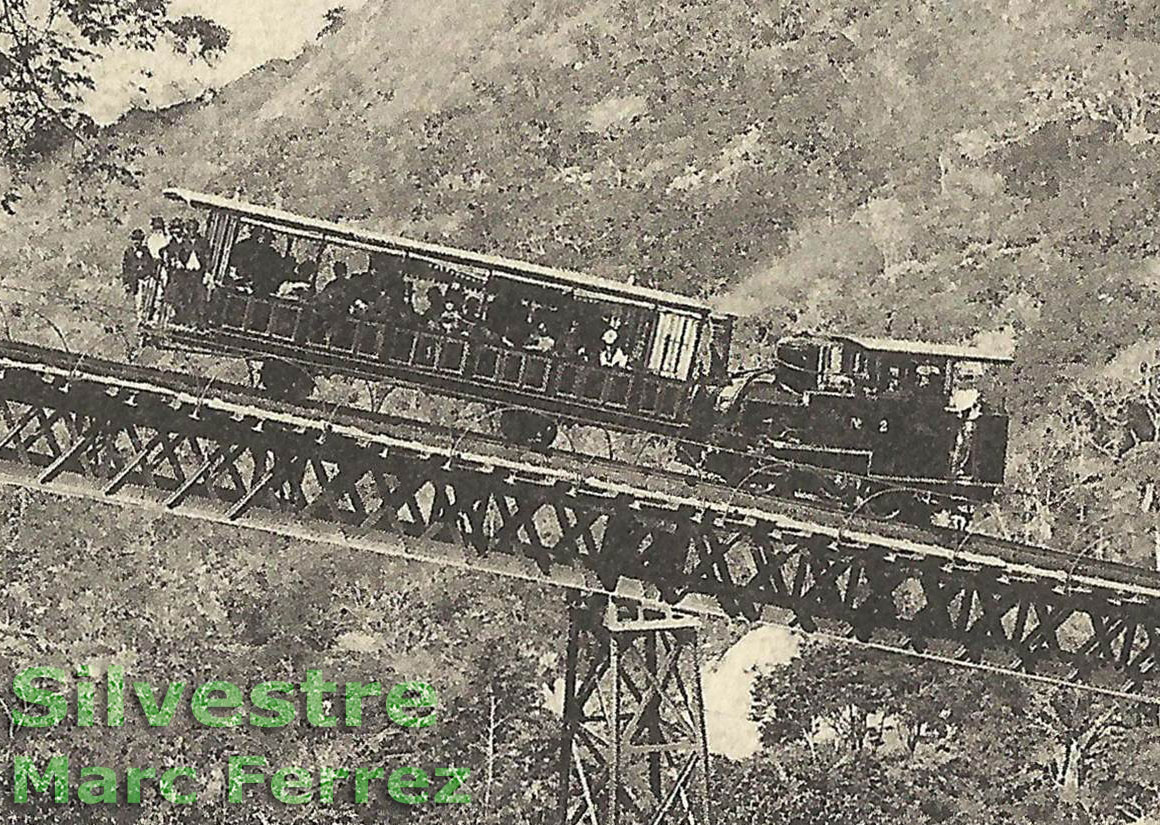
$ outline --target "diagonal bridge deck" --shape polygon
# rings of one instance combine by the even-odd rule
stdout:
[[[793,619],[806,629],[842,634],[891,648],[914,650],[1148,695],[1160,647],[1160,573],[979,535],[875,521],[785,500],[747,495],[693,476],[570,453],[528,454],[486,436],[313,402],[289,404],[272,401],[254,389],[24,344],[0,342],[0,483],[128,505],[575,589],[675,605],[682,611],[774,621]]]

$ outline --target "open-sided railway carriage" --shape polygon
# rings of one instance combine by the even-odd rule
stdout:
[[[276,395],[309,394],[314,374],[339,374],[487,403],[497,410],[504,436],[532,446],[550,447],[562,421],[674,437],[682,460],[737,484],[923,521],[939,510],[969,512],[971,504],[989,499],[1004,479],[1007,417],[981,400],[976,384],[984,370],[1011,360],[972,349],[894,340],[815,335],[781,339],[770,368],[737,376],[728,373],[733,318],[685,296],[572,272],[390,236],[175,188],[166,196],[208,213],[203,278],[193,286],[163,269],[155,296],[142,304],[141,328],[145,342],[164,347],[262,360],[262,386]],[[339,288],[325,282],[332,270]]]
[[[162,347],[189,349],[266,360],[262,382],[272,393],[291,394],[308,385],[300,373],[328,373],[403,384],[458,397],[502,405],[504,432],[521,441],[548,446],[554,440],[558,419],[677,435],[684,427],[693,386],[700,380],[725,381],[732,319],[715,313],[704,303],[670,293],[374,233],[183,190],[167,190],[167,196],[208,211],[209,282],[196,298],[197,307],[175,306],[163,287],[143,326],[147,341]],[[353,254],[357,278],[358,257],[374,256],[381,276],[409,281],[425,299],[438,289],[440,299],[452,290],[463,296],[454,329],[424,322],[417,312],[390,315],[327,313],[309,300],[265,294],[239,285],[236,248],[257,229],[269,229],[280,254],[336,263]],[[509,335],[512,316],[527,312],[539,309],[557,333],[551,347]]]

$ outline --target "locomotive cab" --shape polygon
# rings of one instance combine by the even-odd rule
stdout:
[[[983,349],[914,341],[836,335],[827,340],[842,347],[843,356],[829,364],[842,380],[822,374],[819,385],[832,389],[847,381],[849,394],[864,398],[863,405],[881,414],[876,437],[869,444],[876,453],[871,465],[886,475],[911,479],[940,478],[953,485],[998,485],[1003,483],[1008,417],[987,403],[982,395],[983,381],[994,368],[1011,363],[1010,356]]]
[[[745,462],[721,452],[718,462],[732,478],[757,472],[763,461],[782,465],[774,486],[788,479],[791,488],[830,498],[852,495],[861,501],[898,490],[929,503],[939,497],[959,508],[962,502],[988,500],[1004,479],[1008,416],[992,408],[982,397],[983,380],[990,368],[1011,362],[1010,357],[977,349],[924,342],[831,335],[798,335],[782,338],[776,346],[776,365],[735,383],[728,396],[721,425],[728,431],[724,441],[734,457],[744,452],[760,460]],[[822,470],[804,479],[806,466]]]
[[[813,392],[835,392],[852,391],[864,382],[866,359],[861,349],[841,339],[825,337],[795,336],[781,339],[776,346],[777,365],[775,372],[778,382],[786,389],[802,393]]]

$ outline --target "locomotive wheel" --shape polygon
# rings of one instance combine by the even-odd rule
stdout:
[[[277,359],[269,359],[263,363],[260,373],[260,385],[273,397],[280,400],[293,401],[306,399],[312,394],[315,388],[314,380],[303,370],[289,362]]]
[[[539,449],[549,449],[558,434],[558,425],[553,419],[524,410],[505,410],[500,417],[500,429],[505,438],[514,443]]]
[[[537,434],[537,441],[536,445],[542,449],[549,449],[555,441],[559,431],[558,424],[553,420],[547,418]]]
[[[897,494],[887,493],[876,496],[867,497],[865,510],[867,514],[876,519],[886,521],[899,519],[903,514],[906,508],[905,502],[901,501]]]
[[[932,502],[925,501],[916,496],[910,496],[902,505],[899,515],[899,519],[911,524],[922,526],[927,526],[931,524],[937,508]]]

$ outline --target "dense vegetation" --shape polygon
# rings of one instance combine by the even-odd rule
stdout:
[[[791,327],[818,326],[941,340],[1014,341],[1019,365],[994,388],[1014,413],[1009,496],[985,522],[985,529],[1139,564],[1155,564],[1160,398],[1160,229],[1156,221],[1160,157],[1160,17],[1146,0],[987,0],[958,4],[917,0],[781,0],[396,2],[351,14],[294,62],[270,65],[205,101],[126,117],[105,139],[136,151],[133,180],[104,181],[53,161],[16,176],[27,193],[15,216],[0,221],[0,297],[8,330],[46,341],[135,357],[115,268],[127,230],[162,208],[157,190],[170,183],[230,193],[320,215],[710,296],[744,315],[743,355],[758,360],[773,336]],[[462,704],[461,722],[442,729],[443,747],[473,755],[485,691],[528,692],[554,668],[556,596],[234,533],[188,532],[169,521],[5,494],[4,663],[122,657],[160,682],[211,661],[259,670],[331,662],[337,671],[426,674]],[[828,649],[814,649],[757,682],[755,710],[763,725],[763,751],[744,764],[719,763],[722,821],[1137,822],[1157,807],[1156,732],[1125,705]],[[525,696],[511,698],[510,771],[490,815],[475,806],[463,817],[509,823],[547,797],[545,756],[555,723]],[[345,736],[319,743],[303,736],[283,749],[380,747]],[[171,747],[191,755],[212,746],[192,734]],[[109,736],[93,736],[92,748],[120,748]],[[155,735],[126,747],[159,748]]]

